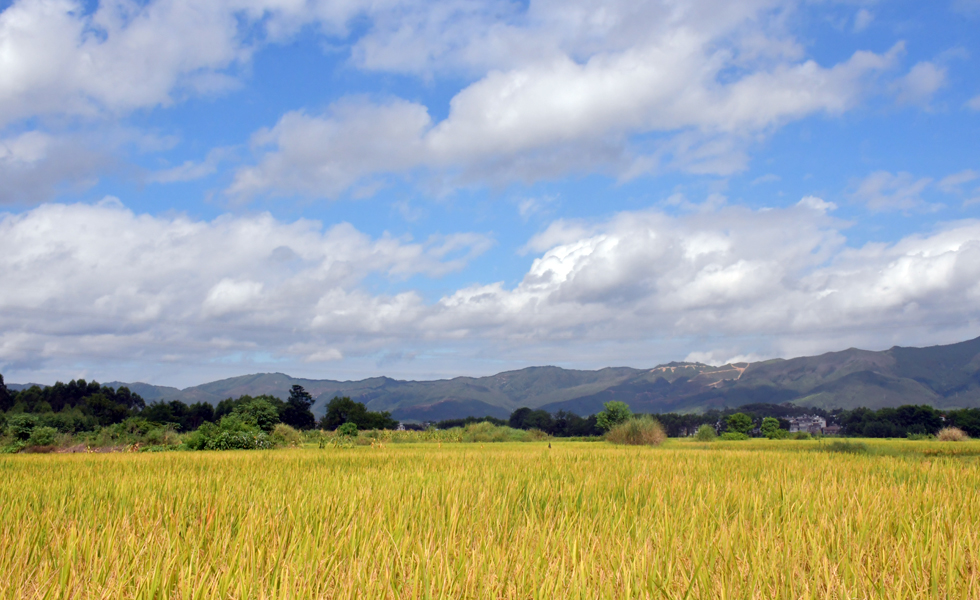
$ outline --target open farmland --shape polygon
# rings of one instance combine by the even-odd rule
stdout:
[[[89,455],[21,455],[0,457],[0,598],[507,598],[980,598],[980,504],[974,497],[980,486],[980,443],[869,442],[870,454],[820,452],[820,442],[760,440],[740,443],[671,441],[659,448],[623,448],[601,443],[429,444],[252,452]]]

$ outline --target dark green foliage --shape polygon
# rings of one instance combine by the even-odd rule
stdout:
[[[293,385],[288,399],[280,412],[280,420],[284,423],[296,429],[303,430],[313,429],[316,423],[315,418],[311,410],[314,403],[313,397],[300,385]]]
[[[947,419],[948,423],[961,429],[970,436],[976,438],[980,437],[980,409],[962,409],[947,412]]]
[[[8,416],[8,432],[14,439],[25,441],[29,438],[34,429],[38,425],[38,420],[35,415],[23,413],[19,413]]]
[[[765,417],[760,427],[760,433],[769,439],[782,439],[789,433],[780,427],[780,423],[778,419],[771,417]]]
[[[528,408],[521,408],[514,411],[511,415],[507,424],[512,428],[526,430],[535,429],[550,433],[555,427],[555,423],[551,415],[546,410],[532,410]]]
[[[205,422],[215,422],[215,410],[211,404],[201,402],[188,405],[178,400],[167,402],[160,401],[149,404],[139,415],[149,421],[161,424],[173,424],[178,431],[193,431]]]
[[[28,440],[28,444],[34,446],[50,446],[54,444],[58,431],[52,427],[41,426],[34,428]]]
[[[372,412],[367,410],[364,404],[352,400],[348,397],[334,397],[328,405],[326,413],[319,423],[319,428],[327,430],[335,430],[344,423],[354,423],[360,430],[379,429],[396,429],[399,423],[391,418],[390,412]]]
[[[739,412],[727,417],[726,421],[727,431],[730,432],[739,433],[748,436],[752,430],[754,425],[751,417],[743,413]]]
[[[897,408],[885,408],[875,411],[865,408],[859,408],[848,411],[842,411],[837,417],[844,433],[851,436],[881,438],[896,437],[906,437],[910,434],[915,435],[933,435],[944,426],[941,412],[928,406],[903,405]],[[964,413],[967,411],[950,411],[954,413]]]
[[[473,416],[462,419],[448,419],[440,421],[435,424],[435,428],[444,430],[459,427],[465,427],[465,426],[473,423],[488,422],[498,426],[507,425],[508,421],[490,416],[478,417],[471,417]],[[406,429],[409,427],[406,424]]]
[[[90,430],[96,427],[118,423],[137,413],[146,406],[142,398],[125,387],[115,388],[80,379],[71,381],[67,384],[60,382],[48,387],[34,386],[12,394],[5,386],[0,385],[0,409],[42,415],[51,424],[44,424],[64,432]],[[52,415],[62,415],[61,419]]]
[[[358,432],[357,425],[352,422],[346,422],[341,425],[336,429],[336,433],[341,436],[348,437],[356,437]]]
[[[741,441],[750,439],[748,434],[737,431],[726,431],[719,436],[721,440],[732,441]]]
[[[626,403],[618,401],[611,401],[604,404],[604,410],[596,414],[596,421],[599,428],[603,431],[609,431],[617,424],[625,422],[632,416],[632,412]]]
[[[9,392],[4,382],[2,374],[0,374],[0,412],[4,412],[10,410],[14,404],[12,395]]]
[[[240,420],[230,415],[222,419],[221,424],[205,423],[186,439],[185,446],[193,450],[207,450],[266,449],[274,447],[267,434],[256,428],[242,427]]]

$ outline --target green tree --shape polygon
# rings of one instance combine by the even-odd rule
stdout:
[[[0,412],[8,411],[13,405],[13,398],[6,386],[2,374],[0,374]]]
[[[604,404],[604,410],[600,412],[596,415],[597,424],[600,430],[604,431],[608,431],[618,424],[626,421],[632,416],[632,412],[626,403],[619,401],[609,401]]]
[[[771,417],[765,417],[760,427],[760,431],[762,435],[770,439],[778,439],[784,436],[778,419]]]
[[[726,418],[727,430],[729,431],[746,435],[750,433],[753,428],[753,422],[750,416],[743,413],[736,413]]]
[[[280,418],[282,422],[296,429],[303,430],[314,429],[316,422],[311,409],[315,401],[311,394],[306,391],[301,385],[293,385],[288,398],[280,413]]]
[[[272,431],[276,424],[280,423],[278,410],[274,405],[263,398],[254,398],[249,402],[236,406],[231,415],[236,416],[245,424],[252,425],[267,433]]]
[[[362,403],[354,401],[348,397],[335,397],[328,403],[326,412],[318,425],[321,429],[334,430],[344,423],[354,423],[358,429],[393,429],[398,426],[398,422],[391,418],[390,412],[375,412],[367,411],[366,406]]]
[[[714,427],[708,424],[702,424],[698,429],[694,437],[697,441],[708,442],[713,441],[717,437],[716,432]]]

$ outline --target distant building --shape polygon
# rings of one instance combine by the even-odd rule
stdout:
[[[784,419],[790,423],[790,433],[803,432],[814,434],[826,433],[827,424],[825,419],[821,417],[813,415],[805,415],[797,417],[784,417]]]

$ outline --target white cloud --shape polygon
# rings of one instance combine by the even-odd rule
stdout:
[[[276,368],[370,359],[380,355],[414,355],[413,368],[458,372],[465,358],[449,359],[456,352],[540,362],[635,364],[703,352],[703,361],[836,349],[847,343],[882,348],[899,341],[946,341],[967,335],[980,317],[980,221],[960,221],[895,242],[848,247],[839,222],[826,213],[829,203],[808,197],[795,206],[755,211],[733,205],[674,217],[655,210],[624,212],[602,222],[557,222],[527,245],[536,255],[518,285],[483,282],[452,291],[432,302],[410,284],[390,292],[374,291],[368,281],[380,277],[393,282],[414,275],[438,277],[465,264],[465,256],[487,240],[469,234],[416,243],[387,237],[371,238],[343,223],[325,230],[310,220],[284,224],[267,215],[224,217],[211,221],[134,214],[111,198],[99,205],[44,205],[21,215],[3,215],[0,228],[0,363],[8,372],[122,361],[144,372],[166,362],[187,373],[214,362]],[[421,349],[439,347],[436,360]]]
[[[625,213],[592,228],[585,237],[555,246],[536,259],[522,282],[511,290],[498,283],[465,288],[440,300],[440,312],[427,319],[427,330],[514,340],[565,340],[566,344],[617,343],[640,339],[664,340],[679,336],[762,337],[763,354],[771,356],[788,347],[819,339],[823,349],[837,348],[833,335],[853,336],[857,331],[866,345],[879,346],[890,335],[916,328],[960,328],[980,317],[976,302],[980,295],[980,221],[952,223],[930,235],[909,237],[894,244],[870,244],[862,248],[846,248],[834,221],[804,206],[755,212],[736,207],[684,217],[670,217],[654,212]],[[728,355],[755,349],[740,347]]]
[[[873,211],[909,210],[923,207],[925,204],[921,197],[922,192],[932,183],[932,178],[922,178],[916,179],[911,173],[901,172],[895,174],[885,171],[877,171],[872,173],[859,183],[851,197],[865,204]]]
[[[0,138],[0,199],[0,205],[19,203],[31,204],[47,200],[65,188],[85,188],[95,183],[99,173],[114,162],[107,153],[73,136],[58,137],[38,131],[29,131],[24,133],[6,138]]]
[[[0,13],[0,126],[27,117],[49,115],[74,115],[88,117],[125,113],[139,108],[168,105],[186,94],[209,94],[237,86],[236,69],[247,63],[256,47],[265,41],[283,39],[307,23],[318,22],[325,33],[344,34],[346,23],[368,5],[360,2],[301,2],[273,0],[219,0],[201,3],[190,0],[157,0],[144,3],[127,0],[102,0],[91,10],[86,3],[74,0],[17,0]],[[386,10],[388,2],[375,3],[376,10]]]
[[[924,106],[928,105],[935,93],[946,84],[947,69],[927,61],[922,61],[913,66],[909,73],[896,81],[894,85],[897,95],[897,101],[901,104],[911,104]]]
[[[244,217],[223,216],[211,222],[133,214],[113,198],[96,205],[43,205],[20,215],[0,215],[0,347],[0,363],[38,363],[46,359],[156,357],[166,353],[201,358],[242,351],[257,345],[273,355],[285,353],[296,337],[312,343],[341,331],[361,331],[371,328],[353,317],[382,323],[405,304],[403,295],[368,295],[360,289],[366,278],[379,277],[397,281],[416,275],[436,278],[462,268],[470,258],[488,248],[489,239],[472,233],[441,236],[420,243],[383,236],[373,239],[344,223],[324,230],[314,221],[279,222],[267,214]],[[332,327],[320,318],[327,309],[348,314]]]
[[[965,105],[973,110],[980,111],[980,94],[967,102]]]
[[[745,167],[744,149],[752,136],[813,113],[839,114],[855,105],[863,94],[862,79],[893,64],[901,46],[884,55],[861,52],[828,69],[813,62],[784,63],[752,72],[726,85],[717,80],[721,70],[734,65],[730,50],[717,50],[713,40],[681,28],[666,37],[621,52],[597,54],[581,63],[566,55],[507,71],[493,71],[452,98],[448,118],[434,124],[424,106],[399,100],[370,105],[363,98],[343,100],[318,117],[295,111],[284,116],[274,128],[256,133],[255,144],[260,149],[258,164],[239,170],[229,193],[244,196],[264,192],[335,197],[362,179],[419,169],[454,174],[463,181],[527,181],[562,176],[577,170],[604,170],[626,178],[667,167],[698,173],[728,174]],[[663,134],[650,153],[632,146],[630,136],[641,133]]]

